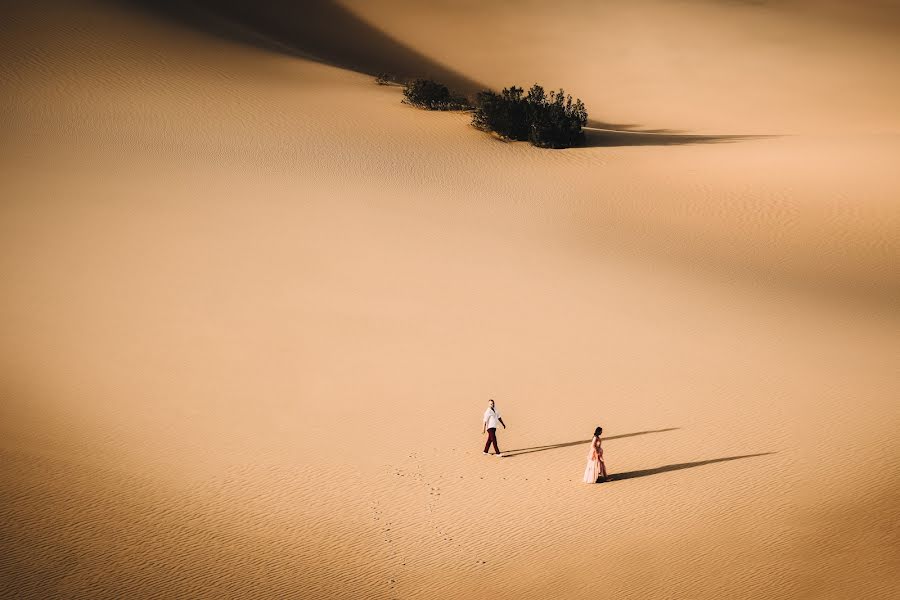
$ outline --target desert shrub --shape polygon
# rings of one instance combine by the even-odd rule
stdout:
[[[533,85],[526,98],[529,126],[528,140],[535,146],[549,148],[564,148],[578,145],[584,142],[584,134],[581,128],[587,123],[587,111],[581,99],[574,100],[561,89],[557,92],[551,91],[548,97],[541,86]]]
[[[472,124],[482,130],[495,132],[503,138],[511,140],[529,141],[535,146],[549,148],[564,148],[578,145],[584,141],[583,127],[587,121],[587,111],[581,100],[574,100],[562,90],[547,95],[541,86],[535,84],[525,96],[523,88],[514,86],[503,89],[500,94],[489,91],[479,92]]]
[[[473,125],[482,130],[495,132],[505,139],[523,141],[528,139],[527,107],[522,88],[514,86],[508,88],[504,88],[500,94],[490,91],[480,92],[477,97],[475,112],[473,116]]]
[[[430,110],[462,110],[470,107],[465,98],[452,95],[449,89],[444,85],[429,79],[415,79],[405,84],[403,90],[405,102],[418,107]]]

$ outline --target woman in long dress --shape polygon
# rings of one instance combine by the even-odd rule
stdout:
[[[602,427],[597,427],[592,438],[583,479],[584,483],[595,483],[607,481],[607,474],[601,444]]]

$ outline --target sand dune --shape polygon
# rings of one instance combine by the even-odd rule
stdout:
[[[270,0],[259,2],[193,0],[189,2],[133,0],[135,4],[209,34],[269,50],[285,52],[374,76],[385,72],[400,78],[429,77],[444,82],[460,92],[471,94],[487,87],[453,70],[414,48],[399,41],[360,17],[336,0],[306,0],[300,4]]]
[[[227,3],[191,11],[82,0],[12,4],[2,26],[0,76],[0,281],[0,597],[421,598],[893,598],[900,580],[898,348],[898,153],[893,3],[871,4],[868,11],[836,3],[811,14],[811,3],[563,3],[317,2],[298,19],[295,5]],[[585,97],[596,121],[587,147],[558,152],[500,142],[469,127],[467,115],[423,113],[400,104],[399,89],[375,86],[368,71],[439,69],[462,82],[560,84]],[[604,426],[611,482],[596,487],[579,483],[588,438],[597,423]],[[499,432],[506,458],[483,457],[480,416],[488,397],[496,398],[510,429]]]
[[[720,0],[597,2],[583,0],[507,2],[452,2],[420,3],[413,0],[349,1],[344,4],[394,38],[416,48],[428,48],[431,57],[493,87],[539,82],[552,88],[562,87],[583,99],[597,121],[615,125],[610,128],[664,129],[717,135],[900,131],[900,123],[892,101],[900,91],[900,78],[892,66],[900,20],[897,2],[844,3],[795,0],[784,2],[747,2]]]

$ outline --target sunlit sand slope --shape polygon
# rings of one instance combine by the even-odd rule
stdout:
[[[330,57],[320,41],[288,49],[252,20],[195,11],[190,18],[133,4],[21,2],[11,4],[0,34],[0,340],[0,597],[418,598],[893,598],[900,580],[898,350],[898,141],[890,110],[892,71],[869,96],[855,90],[847,101],[869,109],[833,128],[819,126],[845,114],[836,99],[771,87],[761,92],[759,115],[737,102],[731,112],[711,100],[741,79],[728,76],[675,107],[623,84],[607,97],[591,75],[553,58],[558,44],[537,34],[520,48],[475,62],[475,44],[450,46],[456,12],[430,2],[431,43],[409,24],[426,9],[393,2],[340,4],[356,19],[467,79],[494,85],[535,80],[583,89],[598,120],[704,133],[704,139],[594,131],[589,147],[555,153],[498,141],[467,126],[468,115],[427,113],[403,106],[397,88],[381,87],[338,56],[348,42],[336,35]],[[835,38],[846,55],[884,65],[885,23],[824,18],[820,25],[871,41],[871,47]],[[686,13],[715,24],[758,9],[774,38],[796,13],[732,3],[684,3]],[[580,484],[588,438],[598,423],[605,428],[607,461],[615,480],[597,487]],[[481,415],[488,397],[495,398],[510,429],[499,432],[506,459],[482,456]],[[478,11],[506,11],[500,2],[467,6],[468,40],[491,40],[504,31]],[[669,57],[716,59],[687,35]],[[601,54],[592,59],[624,77],[629,64]],[[671,16],[659,3],[633,3],[654,19]],[[542,8],[524,4],[516,19],[539,19]],[[645,39],[630,50],[646,62],[653,51]],[[749,44],[737,38],[722,61]]]

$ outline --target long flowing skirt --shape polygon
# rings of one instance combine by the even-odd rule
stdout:
[[[582,482],[591,484],[596,483],[597,479],[603,472],[601,465],[602,460],[599,456],[595,458],[590,457],[588,458]]]

